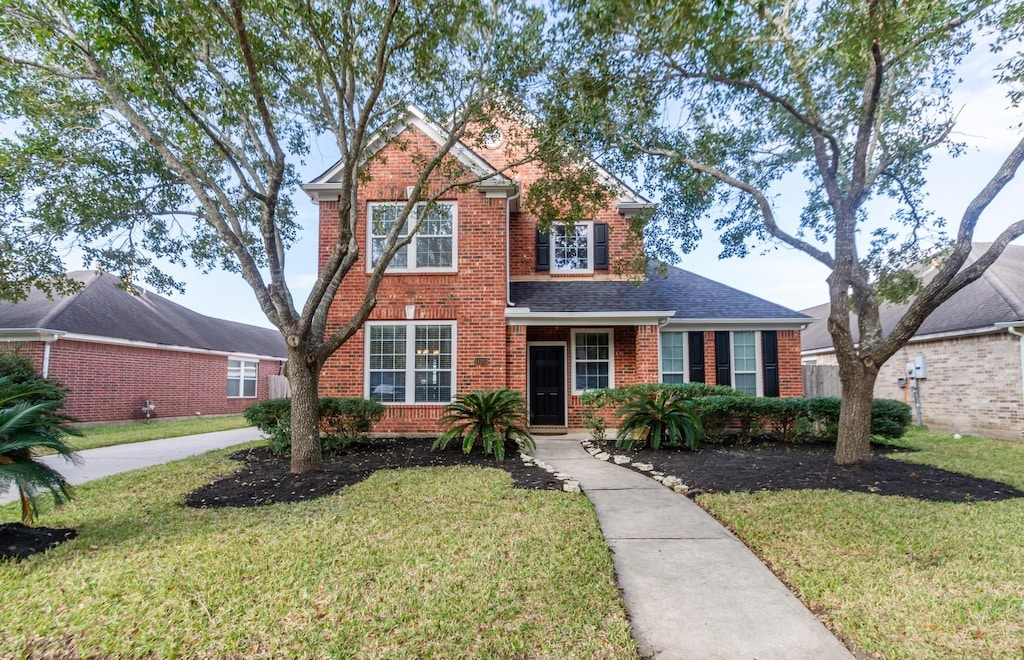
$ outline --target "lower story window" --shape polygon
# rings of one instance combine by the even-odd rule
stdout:
[[[227,373],[227,398],[255,398],[257,393],[257,374],[258,362],[249,360],[229,359]]]
[[[757,362],[756,333],[752,331],[738,331],[733,333],[733,388],[750,394],[757,395]]]
[[[368,325],[367,341],[368,377],[368,397],[376,401],[400,403],[448,403],[453,399],[454,327],[452,323],[422,324],[397,323],[393,324],[376,324]]]
[[[661,343],[661,366],[662,382],[668,384],[686,383],[685,360],[685,353],[684,349],[686,336],[684,332],[662,332],[660,337]]]
[[[606,388],[614,386],[612,372],[613,374],[611,335],[611,331],[574,331],[573,336],[573,384],[574,392],[580,392],[590,389]]]

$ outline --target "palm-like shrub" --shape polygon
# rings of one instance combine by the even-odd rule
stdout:
[[[631,450],[635,444],[647,442],[652,449],[659,449],[663,443],[667,447],[685,446],[691,449],[696,449],[700,440],[703,436],[703,426],[692,402],[667,389],[637,394],[620,408],[616,416],[621,419],[615,446]]]
[[[11,387],[11,378],[0,378],[0,493],[13,485],[17,488],[21,502],[22,523],[32,525],[38,513],[37,498],[44,491],[49,491],[58,506],[70,498],[70,486],[61,474],[44,463],[33,459],[35,450],[41,449],[54,451],[72,461],[76,460],[73,449],[63,441],[63,434],[79,434],[65,425],[68,419],[55,411],[63,402],[50,400],[38,401],[33,398],[41,393],[35,388]]]
[[[517,440],[532,451],[535,447],[533,440],[525,428],[526,420],[526,405],[520,393],[506,389],[480,391],[458,396],[453,402],[446,407],[439,423],[447,428],[433,444],[432,449],[444,449],[454,439],[461,438],[464,453],[468,454],[479,440],[485,453],[493,456],[498,460],[504,460],[505,440]]]

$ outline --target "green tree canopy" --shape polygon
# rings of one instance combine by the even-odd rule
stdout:
[[[928,210],[922,190],[927,167],[936,149],[962,150],[952,136],[957,110],[950,101],[960,64],[986,26],[999,26],[1006,55],[1003,77],[1010,85],[1020,83],[1020,7],[982,0],[928,2],[885,0],[834,2],[719,0],[703,3],[566,0],[556,42],[564,45],[557,88],[546,100],[544,113],[573,136],[575,143],[602,154],[619,172],[640,173],[660,198],[659,222],[651,224],[652,254],[668,258],[678,246],[687,251],[700,239],[704,220],[711,217],[724,245],[723,256],[743,256],[756,244],[780,243],[801,251],[830,269],[830,328],[840,367],[844,404],[837,460],[845,463],[868,459],[871,393],[879,367],[909,339],[932,310],[982,274],[1011,240],[1024,234],[1024,219],[1009,223],[980,259],[967,265],[974,230],[984,209],[1007,185],[1024,159],[1024,140],[1015,145],[984,189],[965,195],[962,217],[949,238],[943,233],[944,220]],[[804,205],[798,219],[777,216],[779,182],[806,181]],[[909,309],[890,334],[882,337],[878,304],[886,300],[912,299]],[[867,202],[886,197],[897,210],[882,221],[868,216]],[[919,265],[927,261],[936,266],[928,282],[918,277]],[[857,342],[847,313],[857,312]]]

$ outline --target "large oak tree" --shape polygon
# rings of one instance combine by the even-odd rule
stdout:
[[[727,255],[744,255],[753,244],[777,242],[799,250],[827,267],[831,307],[828,323],[840,369],[842,402],[836,462],[846,464],[869,459],[871,399],[879,368],[910,339],[930,312],[983,273],[1010,241],[1024,234],[1024,219],[1012,217],[979,260],[967,263],[974,231],[985,209],[1010,182],[1024,159],[1024,140],[1009,148],[1005,159],[981,190],[965,193],[963,211],[951,237],[940,236],[943,220],[927,210],[922,188],[930,158],[936,149],[962,149],[953,139],[957,109],[951,104],[951,90],[960,82],[956,71],[982,29],[1002,30],[1004,83],[1017,84],[1021,78],[1020,41],[1022,10],[987,1],[858,0],[854,1],[728,0],[700,3],[664,1],[566,0],[556,43],[567,45],[559,68],[561,82],[546,104],[555,125],[572,128],[576,143],[605,156],[608,164],[626,174],[641,172],[661,198],[655,253],[690,247],[700,237],[700,220],[713,216]],[[800,217],[778,217],[775,196],[784,177],[806,181],[806,196]],[[887,336],[882,333],[878,306],[888,300],[909,300],[907,311]],[[882,221],[870,216],[868,200],[885,198],[896,211]],[[917,277],[924,262],[935,267],[927,282]],[[849,312],[855,312],[856,335]]]
[[[416,202],[430,202],[455,186],[470,184],[480,175],[451,166],[450,150],[485,129],[496,111],[511,112],[510,100],[521,98],[541,65],[537,46],[546,17],[527,2],[488,3],[482,0],[353,0],[335,3],[318,0],[1,0],[0,5],[0,115],[15,134],[0,143],[0,162],[5,170],[0,208],[4,222],[23,231],[19,248],[32,250],[32,240],[45,247],[53,237],[75,237],[105,268],[167,288],[177,284],[159,269],[160,258],[234,270],[250,285],[263,312],[286,339],[292,399],[292,471],[315,469],[322,463],[316,404],[319,373],[326,359],[359,329],[376,304],[376,291],[390,258],[414,237],[424,214],[415,214]],[[400,121],[410,103],[441,123],[447,138],[434,152],[422,154],[419,178],[387,241],[363,298],[340,328],[328,328],[327,314],[341,283],[361,256],[356,201],[375,134]],[[318,135],[333,140],[340,155],[339,231],[306,301],[295,301],[285,277],[285,257],[297,231],[292,197],[297,191],[296,167]],[[407,217],[411,219],[408,236],[398,236]]]

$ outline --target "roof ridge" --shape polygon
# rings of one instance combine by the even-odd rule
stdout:
[[[97,271],[90,270],[85,272],[91,273],[88,281],[84,282],[82,289],[69,296],[65,297],[56,303],[52,309],[39,320],[39,327],[46,328],[50,322],[63,312],[83,293],[85,289],[91,286],[100,279],[103,274]]]

